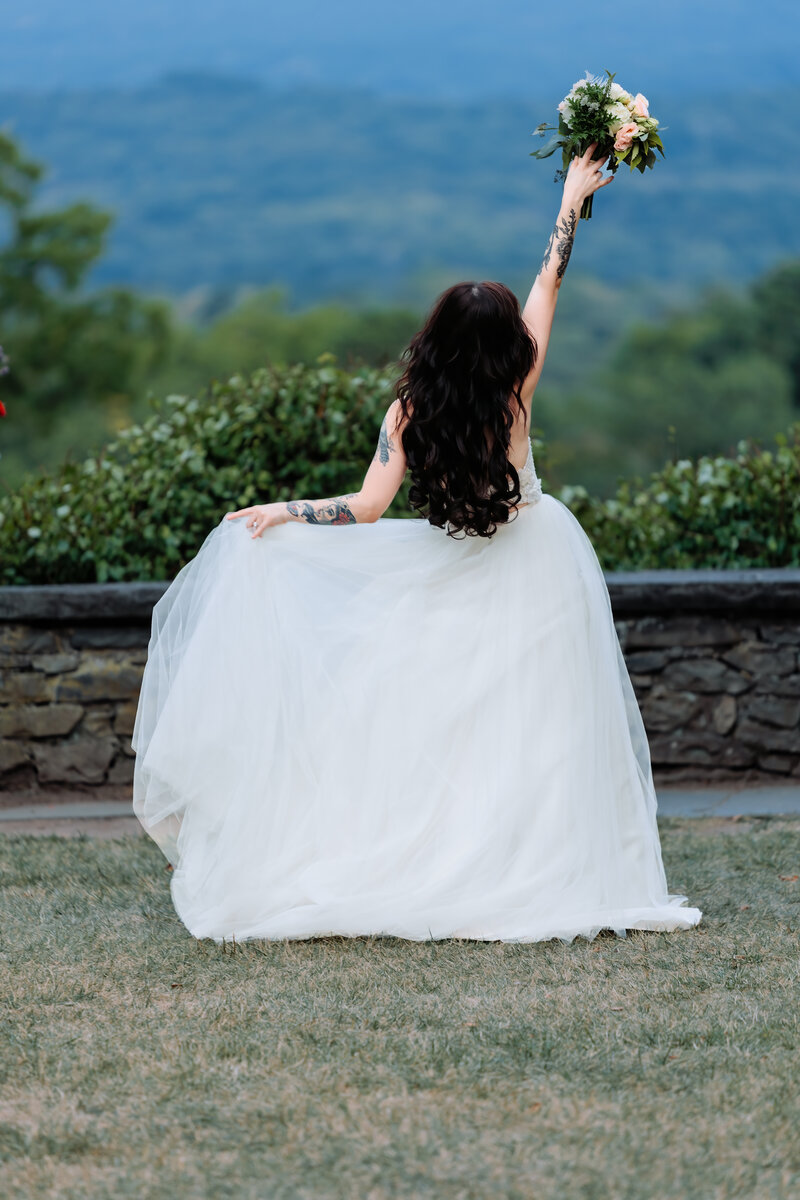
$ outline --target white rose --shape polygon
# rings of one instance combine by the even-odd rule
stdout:
[[[630,111],[624,103],[618,102],[609,107],[610,124],[609,127],[612,132],[621,125],[629,123],[631,119]]]
[[[618,101],[622,100],[626,102],[632,99],[629,93],[616,82],[612,82],[609,91],[610,98],[614,101]]]

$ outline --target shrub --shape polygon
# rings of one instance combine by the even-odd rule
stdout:
[[[17,491],[0,499],[0,583],[19,584],[172,578],[228,510],[267,500],[340,495],[357,489],[373,453],[382,417],[394,395],[395,371],[364,368],[351,373],[323,361],[316,367],[262,368],[249,375],[213,382],[201,397],[167,396],[144,422],[123,431],[103,452],[80,463],[66,462],[57,472],[29,477]],[[702,458],[668,465],[648,482],[622,482],[615,497],[603,502],[577,486],[558,493],[584,526],[606,570],[652,567],[705,567],[784,566],[800,564],[800,422],[770,450],[742,442],[735,458]],[[389,516],[409,516],[406,482],[388,511]],[[546,455],[539,445],[536,459],[546,478]]]
[[[588,533],[605,570],[630,570],[650,568],[731,568],[800,566],[800,421],[776,438],[777,450],[766,450],[753,441],[741,441],[735,458],[705,457],[668,464],[644,485],[640,479],[621,483],[615,496],[604,501],[590,496],[582,487],[562,488],[560,495]]]
[[[248,377],[234,376],[225,382],[214,381],[202,398],[173,395],[154,403],[154,411],[143,423],[124,430],[102,453],[81,463],[68,462],[56,472],[28,478],[16,492],[0,499],[0,583],[17,584],[172,578],[227,511],[267,500],[338,495],[357,489],[376,446],[381,420],[393,398],[394,373],[366,368],[349,374],[325,361],[317,367],[261,368]],[[388,512],[400,515],[406,506],[404,487]]]

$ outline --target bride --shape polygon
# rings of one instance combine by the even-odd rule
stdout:
[[[261,504],[225,514],[153,608],[152,629],[133,733],[135,813],[173,865],[171,892],[179,918],[196,938],[238,939],[373,935],[518,941],[591,939],[601,930],[681,930],[699,923],[701,912],[667,890],[656,821],[656,802],[646,735],[618,642],[605,581],[593,548],[570,510],[540,488],[530,448],[530,412],[583,199],[610,183],[589,149],[569,165],[557,220],[523,313],[511,292],[499,283],[461,283],[444,292],[404,356],[404,369],[360,491],[336,497]],[[424,520],[382,517],[409,471],[411,504]]]

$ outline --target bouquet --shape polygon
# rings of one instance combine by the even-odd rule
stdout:
[[[659,121],[650,115],[648,99],[640,93],[633,95],[614,82],[614,75],[606,70],[606,78],[591,76],[588,71],[585,78],[578,80],[558,106],[559,115],[558,126],[541,123],[533,134],[543,137],[551,130],[553,135],[545,145],[532,152],[532,157],[547,158],[560,146],[562,152],[563,169],[556,173],[556,181],[563,180],[571,160],[576,155],[583,154],[592,142],[598,143],[592,159],[601,159],[609,155],[608,168],[613,174],[622,162],[628,162],[632,171],[635,167],[641,172],[655,165],[657,151],[664,157],[663,147],[658,131]],[[580,215],[584,220],[591,217],[593,195],[584,200]]]

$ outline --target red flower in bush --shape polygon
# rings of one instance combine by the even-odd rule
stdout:
[[[9,360],[2,347],[0,345],[0,376],[1,376],[9,372]],[[0,403],[0,416],[6,416],[6,409],[1,400]]]

